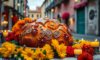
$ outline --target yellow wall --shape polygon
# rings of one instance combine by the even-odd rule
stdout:
[[[41,18],[41,13],[36,12],[38,13],[34,12],[36,13],[32,12],[30,13],[29,11],[29,16],[27,17],[33,18],[31,19],[38,18],[36,19]],[[33,15],[33,16],[32,17],[32,15]]]

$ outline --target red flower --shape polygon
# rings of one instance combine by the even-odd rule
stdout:
[[[5,39],[6,41],[10,41],[14,39],[14,33],[13,32],[9,32],[7,37]]]
[[[19,39],[19,35],[14,35],[14,40],[18,42],[19,42],[20,38]]]
[[[82,54],[78,56],[78,60],[93,60],[93,56],[90,54],[86,52],[83,52]]]
[[[4,39],[7,41],[11,41],[11,38],[6,37],[8,38]]]
[[[13,23],[16,23],[18,21],[18,17],[16,16],[15,15],[12,19]]]
[[[67,57],[73,57],[74,55],[74,48],[71,47],[73,46],[67,46],[67,51],[66,49]]]
[[[62,19],[65,20],[69,18],[70,14],[68,12],[64,12],[62,15]]]
[[[86,52],[92,55],[94,54],[94,49],[89,45],[83,45],[83,49],[82,47],[83,52]]]

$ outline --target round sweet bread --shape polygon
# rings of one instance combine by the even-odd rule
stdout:
[[[57,22],[57,23],[51,20],[47,20],[45,23],[33,21],[34,22],[30,21],[32,22],[28,21],[30,22],[26,21],[28,22],[24,21],[23,20],[23,24],[21,21],[19,25],[19,22],[15,24],[18,25],[13,27],[13,31],[15,31],[15,34],[19,35],[20,40],[19,41],[20,45],[24,45],[30,47],[42,47],[46,44],[51,44],[51,40],[54,39],[58,40],[60,44],[63,43],[66,45],[71,45],[69,44],[73,42],[73,40],[71,34],[68,30],[67,26],[63,24]],[[15,30],[16,29],[18,30]]]

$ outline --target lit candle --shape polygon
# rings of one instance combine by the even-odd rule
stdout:
[[[81,40],[84,41],[83,37]]]
[[[74,49],[74,53],[75,55],[79,55],[82,54],[82,49]]]
[[[6,30],[3,31],[3,35],[5,38],[8,34],[8,31]]]
[[[91,46],[94,47],[99,47],[99,41],[96,39],[95,41],[91,42]]]

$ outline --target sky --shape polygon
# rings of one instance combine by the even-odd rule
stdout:
[[[28,0],[28,3],[30,10],[36,10],[37,5],[38,6],[41,6],[44,0]]]

